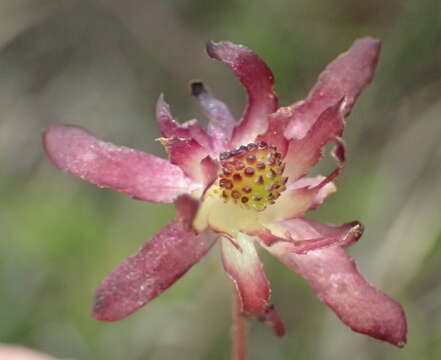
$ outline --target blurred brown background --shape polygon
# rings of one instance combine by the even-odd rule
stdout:
[[[154,103],[162,91],[180,121],[203,115],[189,95],[188,80],[201,78],[240,116],[245,99],[243,90],[228,68],[208,59],[204,52],[205,40],[229,40],[247,45],[261,55],[274,71],[281,102],[284,106],[305,96],[323,67],[360,36],[370,35],[383,40],[383,51],[375,81],[363,95],[349,119],[346,134],[349,158],[336,195],[311,216],[330,222],[362,221],[367,228],[362,240],[350,250],[366,277],[405,306],[409,323],[409,343],[402,351],[349,331],[315,297],[302,280],[272,258],[262,253],[273,290],[273,300],[287,323],[287,336],[277,340],[264,325],[252,322],[250,332],[250,359],[439,359],[441,355],[441,165],[441,2],[437,0],[404,1],[246,0],[207,1],[185,0],[167,1],[137,0],[0,0],[0,342],[21,344],[45,351],[61,358],[100,360],[143,359],[229,359],[230,282],[222,270],[217,248],[160,298],[124,321],[109,324],[97,322],[88,315],[94,288],[109,271],[173,217],[173,207],[137,202],[115,192],[98,189],[55,170],[42,154],[40,132],[53,121],[85,126],[108,141],[164,155],[154,138],[159,135],[153,119]]]

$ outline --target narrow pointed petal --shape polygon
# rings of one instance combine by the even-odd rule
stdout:
[[[272,72],[259,56],[247,47],[229,42],[208,42],[207,47],[207,52],[209,56],[222,62],[229,66],[234,72],[246,89],[248,96],[248,104],[241,121],[234,131],[232,142],[232,147],[253,142],[257,136],[266,132],[268,125],[267,117],[277,109],[277,98],[274,92],[274,78]]]
[[[341,247],[335,246],[309,252],[304,255],[295,254],[286,250],[281,242],[267,248],[272,254],[276,256],[291,269],[303,277],[316,293],[320,300],[327,304],[336,314],[342,322],[355,331],[392,344],[402,348],[406,342],[407,325],[404,312],[399,303],[393,300],[375,288],[364,279],[358,271],[354,261]]]
[[[326,144],[331,141],[339,141],[344,127],[344,123],[342,111],[343,104],[341,99],[338,101],[321,114],[319,118],[309,130],[307,134],[302,139],[292,139],[289,143],[288,149],[285,157],[286,167],[285,173],[289,178],[290,182],[294,181],[304,175],[320,160],[323,155],[323,149]]]
[[[187,178],[180,168],[163,159],[135,150],[123,147],[118,147],[112,144],[98,139],[84,129],[74,126],[52,125],[45,132],[43,136],[44,147],[48,157],[55,166],[72,174],[101,187],[112,188],[128,195],[136,199],[157,202],[171,202],[179,195],[191,191],[193,186],[191,180]]]
[[[233,245],[231,241],[225,238],[222,239],[222,259],[225,270],[233,281],[240,296],[242,304],[242,309],[245,314],[249,316],[258,316],[269,306],[270,292],[269,283],[265,275],[261,261],[260,261],[252,240],[245,235],[241,234],[235,239],[239,249]]]
[[[285,132],[285,136],[289,139],[294,138],[302,139],[324,111],[342,98],[346,99],[343,110],[344,117],[348,116],[354,104],[361,92],[372,80],[379,59],[381,44],[378,40],[373,39],[369,37],[365,37],[355,41],[349,50],[339,56],[331,63],[326,68],[320,76],[317,83],[311,91],[306,100],[293,105],[293,116]]]
[[[163,95],[161,95],[158,100],[156,106],[156,118],[162,135],[167,138],[178,137],[176,138],[193,139],[208,150],[211,150],[212,144],[212,140],[205,130],[197,120],[190,120],[182,124],[181,124],[174,120],[170,110],[170,106],[165,101]]]
[[[222,102],[214,97],[210,91],[205,86],[203,82],[199,81],[195,81],[191,83],[192,95],[196,97],[205,112],[210,120],[208,127],[208,133],[214,140],[217,147],[218,147],[217,152],[221,152],[226,151],[229,143],[231,139],[232,133],[236,123],[228,107]]]
[[[222,238],[222,259],[225,270],[233,281],[241,301],[242,311],[246,316],[257,318],[265,322],[274,329],[275,333],[281,337],[283,326],[280,318],[273,313],[275,310],[269,305],[270,297],[270,292],[269,283],[265,275],[262,264],[258,257],[252,238],[240,233],[233,246],[232,241],[226,238]]]
[[[216,237],[209,233],[197,234],[188,230],[186,222],[179,220],[175,220],[155,235],[134,255],[129,257],[121,264],[105,279],[96,292],[92,314],[96,319],[104,321],[114,321],[119,320],[129,315],[159,295],[168,288],[183,275],[206,254],[215,242]]]
[[[175,137],[171,138],[163,138],[158,139],[168,152],[170,162],[175,165],[179,166],[184,172],[188,176],[196,182],[200,184],[205,184],[205,185],[211,181],[212,171],[207,173],[208,162],[210,162],[209,170],[214,167],[213,171],[217,172],[217,165],[212,159],[211,162],[206,148],[202,146],[196,141],[193,139],[178,138]],[[206,166],[201,165],[203,160]]]

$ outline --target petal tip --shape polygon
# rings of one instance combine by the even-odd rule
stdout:
[[[210,58],[215,58],[217,57],[216,50],[219,43],[217,43],[211,40],[208,40],[206,44],[206,51]]]
[[[112,298],[111,294],[106,294],[105,289],[103,292],[103,288],[99,287],[96,291],[95,296],[93,300],[92,307],[90,315],[97,320],[104,322],[113,322],[121,320],[125,318],[131,314],[140,307],[127,307],[125,302],[116,300]]]
[[[354,221],[350,223],[347,225],[351,227],[347,234],[346,235],[343,244],[347,246],[359,240],[363,234],[365,229],[364,225],[360,222],[358,221]]]
[[[94,299],[92,305],[91,316],[97,320],[105,322],[109,322],[117,320],[109,316],[108,310],[108,306],[106,306],[106,302],[104,298],[101,297],[97,294]]]
[[[221,41],[217,42],[210,40],[206,42],[206,51],[209,57],[219,60],[227,64],[231,64],[237,60],[237,58],[244,55],[244,53],[253,53],[250,49],[245,46],[228,41]]]
[[[362,42],[371,45],[375,47],[381,47],[381,40],[378,39],[371,36],[367,36],[360,38],[355,41],[360,43]]]
[[[71,125],[55,124],[51,124],[44,130],[42,134],[42,138],[43,148],[45,153],[50,161],[55,167],[59,169],[63,169],[63,166],[61,162],[63,155],[63,151],[60,150],[58,145],[63,142],[63,138],[69,133],[77,131],[86,131],[80,127]]]

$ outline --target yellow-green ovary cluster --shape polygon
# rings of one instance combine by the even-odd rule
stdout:
[[[263,141],[256,144],[252,143],[229,152],[222,153],[220,157],[221,167],[221,173],[217,181],[221,191],[221,195],[225,202],[233,202],[246,208],[250,208],[259,211],[263,211],[269,204],[274,204],[276,200],[285,189],[288,178],[283,176],[285,165],[282,161],[281,155],[274,146],[270,145]]]

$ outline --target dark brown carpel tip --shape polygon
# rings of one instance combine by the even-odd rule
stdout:
[[[191,95],[197,97],[202,94],[207,92],[207,90],[203,82],[199,80],[194,80],[190,82],[191,91]]]

